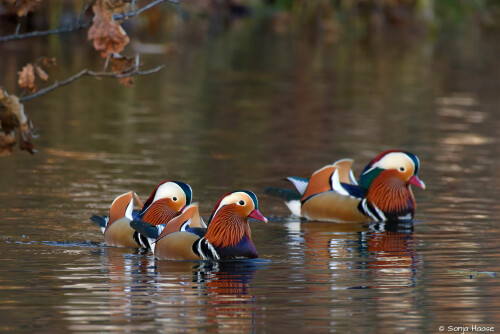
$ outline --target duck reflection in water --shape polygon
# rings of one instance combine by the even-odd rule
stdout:
[[[414,236],[413,232],[414,228],[413,222],[399,221],[389,221],[382,224],[374,224],[369,226],[371,231],[366,233],[366,241],[361,243],[361,251],[364,257],[368,257],[369,260],[366,266],[369,270],[370,275],[373,275],[373,287],[378,287],[389,288],[399,286],[414,286],[417,284],[416,279],[417,269],[420,262],[415,247]]]
[[[255,324],[255,298],[251,291],[250,283],[258,270],[266,267],[268,262],[261,260],[237,260],[233,261],[203,261],[197,262],[175,261],[157,261],[157,268],[158,278],[163,282],[167,277],[170,284],[165,290],[160,293],[164,294],[171,290],[171,283],[175,282],[177,277],[178,292],[183,292],[183,307],[179,309],[169,309],[167,313],[160,315],[180,319],[186,323],[196,321],[202,323],[211,328],[222,328],[228,331],[253,331]],[[173,310],[178,314],[170,314]]]
[[[295,243],[300,242],[300,246],[306,258],[305,262],[312,273],[320,268],[329,268],[336,279],[344,279],[351,284],[348,288],[387,288],[395,286],[412,286],[416,284],[417,267],[420,263],[416,252],[413,231],[413,222],[403,221],[390,221],[378,223],[338,223],[334,224],[326,222],[304,222],[298,221],[290,221],[286,224],[290,235],[300,235],[300,238],[295,237]],[[349,269],[341,275],[336,270]]]
[[[72,277],[72,283],[65,288],[84,289],[81,293],[86,295],[91,290],[95,295],[97,304],[84,313],[77,307],[80,297],[79,293],[72,293],[67,308],[67,319],[74,329],[101,330],[100,323],[81,325],[82,319],[93,319],[98,318],[107,323],[108,328],[119,328],[134,332],[139,321],[142,329],[157,330],[162,327],[166,332],[183,332],[187,329],[203,328],[222,329],[232,332],[238,331],[255,332],[256,316],[255,298],[250,285],[257,270],[267,268],[269,262],[262,260],[201,261],[160,261],[140,252],[130,253],[130,249],[106,247],[99,251],[102,265],[92,284],[83,286],[77,272]]]

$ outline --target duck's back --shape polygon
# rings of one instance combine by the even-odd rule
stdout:
[[[200,257],[194,252],[193,248],[193,244],[200,238],[198,235],[188,232],[181,231],[168,234],[157,241],[155,248],[155,255],[158,259],[173,260],[200,260]]]
[[[302,206],[302,216],[312,220],[328,221],[351,222],[362,222],[370,220],[358,210],[358,206],[361,200],[350,196],[342,195],[334,191],[328,191],[313,196],[304,202]]]
[[[124,217],[115,221],[110,225],[109,225],[104,234],[106,244],[109,246],[124,247],[139,247],[134,237],[135,230],[130,227],[130,219]]]

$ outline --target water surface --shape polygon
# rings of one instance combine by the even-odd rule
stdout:
[[[261,34],[258,26],[249,21],[225,33],[212,35],[201,42],[180,44],[177,53],[166,55],[142,55],[146,65],[167,64],[162,72],[136,79],[133,88],[125,88],[109,81],[86,78],[25,105],[39,132],[39,154],[32,157],[22,152],[1,160],[0,196],[1,206],[0,330],[7,332],[195,332],[242,332],[437,333],[439,326],[492,326],[500,330],[500,229],[498,224],[499,152],[498,40],[488,34],[452,36],[428,40],[422,38],[403,43],[389,39],[373,44],[350,40],[324,43],[286,34]],[[87,219],[94,213],[105,214],[115,196],[131,189],[146,199],[157,183],[168,178],[189,182],[204,216],[209,216],[220,195],[234,189],[248,189],[258,194],[260,211],[271,219],[268,224],[252,223],[253,238],[261,260],[219,263],[155,261],[151,254],[136,250],[105,247],[100,230]],[[339,224],[299,221],[291,217],[283,203],[262,193],[266,185],[284,186],[283,177],[290,175],[306,177],[313,171],[340,158],[354,158],[356,174],[381,150],[400,147],[421,157],[421,177],[428,185],[427,191],[415,190],[418,208],[415,224]],[[46,52],[58,57],[63,77],[89,66],[84,44],[52,37]],[[37,43],[18,43],[14,49],[0,44],[2,76],[8,84],[23,61],[19,49],[26,55],[38,52]]]

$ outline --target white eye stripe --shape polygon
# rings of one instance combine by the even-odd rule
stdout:
[[[245,205],[246,201],[244,201],[240,199],[242,196],[251,201],[251,198],[246,193],[242,192],[235,192],[225,197],[220,203],[220,204],[217,209],[214,213],[214,217],[220,209],[222,207],[225,205],[231,204],[236,203],[234,204]],[[245,203],[245,204],[240,204],[241,201],[245,202]]]
[[[178,199],[183,198],[184,194],[184,191],[180,186],[173,182],[166,182],[158,187],[157,191],[154,197],[153,202],[164,198],[170,198],[175,201],[180,200]]]
[[[390,152],[380,160],[375,163],[370,169],[365,172],[365,174],[372,170],[376,168],[389,169],[398,169],[402,171],[405,171],[407,167],[415,169],[415,164],[411,158],[407,155],[401,152]],[[402,167],[404,170],[399,169]]]

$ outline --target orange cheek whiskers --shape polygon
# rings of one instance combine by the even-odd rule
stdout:
[[[405,185],[403,181],[387,172],[385,175],[380,175],[379,178],[375,179],[370,187],[367,196],[368,201],[374,204],[381,210],[386,213],[391,212],[391,213],[402,212],[408,209],[414,201],[411,193]]]
[[[155,225],[166,223],[170,220],[176,216],[177,212],[169,206],[169,199],[160,199],[151,204],[151,205],[147,210],[142,219],[146,222]]]
[[[213,246],[225,248],[235,246],[239,243],[245,234],[246,234],[250,237],[246,231],[245,225],[249,226],[247,222],[246,224],[241,217],[234,213],[222,208],[217,214],[217,215],[209,224],[205,237]]]

